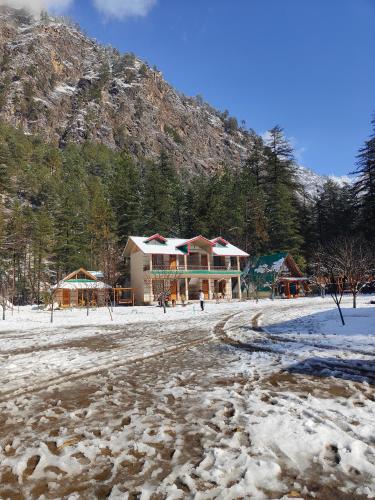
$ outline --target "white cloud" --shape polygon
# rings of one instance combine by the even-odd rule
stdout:
[[[35,14],[39,13],[44,9],[48,10],[49,9],[56,11],[61,11],[67,8],[71,4],[73,0],[0,0],[0,5],[4,5],[15,8],[23,8]]]
[[[98,10],[107,16],[122,19],[129,17],[143,17],[147,15],[156,4],[158,0],[93,0],[95,5]]]

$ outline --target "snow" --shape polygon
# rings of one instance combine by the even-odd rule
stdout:
[[[47,484],[45,498],[107,497],[117,499],[136,494],[143,498],[279,498],[291,496],[303,498],[324,498],[331,491],[351,497],[375,498],[375,393],[374,389],[375,309],[368,296],[359,296],[357,310],[351,309],[351,297],[344,296],[343,309],[346,325],[341,327],[337,311],[330,297],[288,300],[209,303],[202,314],[197,304],[167,309],[167,315],[158,307],[114,308],[112,322],[107,309],[85,310],[56,311],[54,323],[50,325],[48,312],[28,307],[7,311],[7,320],[0,323],[0,357],[3,368],[0,373],[0,497],[32,496],[33,488]]]
[[[167,238],[165,244],[151,243],[153,242],[146,243],[147,237],[130,236],[128,241],[132,241],[144,254],[182,255],[185,254],[178,248],[185,244],[190,240],[178,238]],[[248,254],[230,243],[224,247],[216,246],[212,248],[212,254],[219,256],[248,256]]]
[[[100,281],[82,282],[72,281],[74,282],[66,281],[61,281],[61,282],[54,286],[53,288],[64,289],[78,290],[79,289],[111,289],[112,287]]]
[[[284,257],[274,262],[271,267],[266,264],[259,266],[255,269],[255,272],[261,274],[271,272],[273,271],[277,273],[281,270],[285,260],[285,258]]]
[[[337,184],[341,189],[346,185],[351,185],[354,179],[347,176],[320,175],[308,168],[301,165],[296,166],[296,176],[298,181],[303,187],[308,195],[313,198],[319,195],[325,183],[330,180]]]
[[[76,90],[76,87],[65,84],[60,84],[62,85],[58,85],[53,91],[61,94],[73,95]]]

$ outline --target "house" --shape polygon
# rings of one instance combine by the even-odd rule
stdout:
[[[308,278],[304,277],[302,273],[291,254],[285,252],[282,252],[269,255],[261,256],[257,258],[249,271],[253,274],[253,279],[260,291],[273,290],[274,294],[287,298],[297,297],[305,294],[308,290]]]
[[[124,256],[130,259],[131,286],[135,291],[135,304],[150,304],[156,302],[161,293],[167,292],[171,301],[179,302],[199,299],[199,290],[203,290],[207,300],[217,297],[234,298],[241,298],[240,281],[241,273],[241,261],[249,256],[248,254],[230,243],[223,238],[208,239],[200,235],[190,239],[166,238],[158,234],[148,237],[133,236],[129,238],[124,251]],[[238,292],[234,296],[232,292],[237,285]]]
[[[74,307],[101,306],[106,305],[110,297],[111,287],[98,279],[104,275],[99,272],[87,271],[81,267],[67,276],[58,283],[54,288],[54,302],[58,304],[61,308]]]

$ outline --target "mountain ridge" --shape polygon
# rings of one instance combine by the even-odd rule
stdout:
[[[80,143],[87,141],[100,142],[112,148],[127,148],[134,156],[155,159],[163,150],[167,152],[178,168],[183,168],[192,173],[213,172],[228,164],[238,166],[245,162],[258,136],[253,130],[248,131],[238,126],[236,119],[215,109],[198,97],[188,97],[179,92],[164,80],[162,73],[130,53],[121,55],[115,48],[103,46],[84,34],[75,26],[57,18],[50,18],[46,15],[40,19],[35,19],[32,15],[6,7],[0,7],[0,119],[24,130],[26,134],[42,134],[45,139],[63,146],[71,142]],[[316,195],[316,186],[324,182],[326,176],[318,176],[310,170],[303,171],[298,167],[297,176],[311,186],[308,191]]]

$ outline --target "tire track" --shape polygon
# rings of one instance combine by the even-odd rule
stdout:
[[[2,394],[0,398],[0,402],[5,402],[11,399],[47,390],[49,387],[79,380],[85,377],[102,374],[110,370],[122,368],[128,365],[147,361],[162,356],[182,352],[187,349],[203,344],[213,342],[216,340],[210,331],[203,336],[185,341],[180,342],[169,347],[164,347],[157,351],[145,355],[128,358],[124,358],[120,361],[116,361],[108,364],[108,360],[113,358],[114,352],[119,357],[119,352],[112,349],[110,355],[99,357],[99,363],[91,369],[81,368],[88,365],[92,366],[92,360],[87,361],[77,370],[61,376],[46,379],[31,387],[22,386],[16,389],[13,389]],[[225,325],[229,319],[240,313],[234,313],[226,317],[218,323],[221,325]],[[133,345],[139,345],[139,340],[129,345],[119,347],[127,350]],[[191,328],[178,332],[178,335],[191,333]],[[171,339],[171,333],[162,337],[158,337],[158,341],[163,340],[167,337]],[[31,376],[31,373],[23,373],[23,377]],[[214,333],[218,325],[214,325]],[[212,327],[210,324],[209,331]]]

